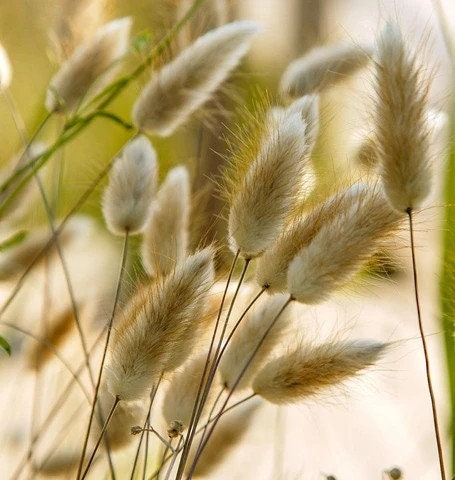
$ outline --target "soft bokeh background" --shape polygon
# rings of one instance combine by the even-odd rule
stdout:
[[[382,479],[381,472],[396,465],[403,470],[405,479],[434,480],[439,476],[420,340],[418,334],[408,249],[402,246],[395,254],[399,269],[390,279],[371,279],[364,285],[338,295],[325,306],[299,311],[296,332],[304,338],[321,339],[343,330],[347,336],[394,342],[389,354],[374,370],[342,390],[309,404],[290,408],[263,407],[245,442],[212,478],[323,479],[325,474],[334,474],[338,480]],[[444,113],[434,146],[434,190],[423,212],[417,216],[417,247],[423,314],[429,345],[448,466],[450,457],[449,400],[438,292],[442,260],[443,213],[448,128],[452,102],[452,69],[433,2],[426,0],[233,0],[225,17],[257,19],[264,26],[246,63],[236,75],[228,94],[220,95],[219,102],[228,112],[257,88],[267,88],[273,98],[282,69],[292,60],[314,46],[344,40],[371,44],[384,21],[390,17],[398,21],[410,43],[419,49],[434,78],[430,99],[431,107]],[[58,67],[58,56],[53,45],[59,12],[64,2],[45,0],[7,0],[0,2],[0,40],[10,55],[14,73],[11,92],[30,134],[45,115],[43,104],[47,83]],[[372,71],[367,69],[323,96],[323,132],[315,159],[324,175],[320,182],[330,184],[337,178],[355,178],[359,173],[353,158],[356,147],[370,129]],[[1,476],[7,479],[25,452],[30,430],[46,410],[46,392],[54,392],[67,373],[58,365],[49,369],[40,381],[42,398],[33,397],[34,375],[24,373],[23,358],[17,353],[9,360],[0,355],[0,446]],[[104,231],[100,214],[98,193],[82,209],[92,219],[78,226],[85,234],[68,246],[77,287],[85,300],[100,294],[109,299],[119,259],[118,244]],[[56,156],[65,167],[58,212],[65,213],[100,168],[119,150],[129,135],[122,128],[99,119]],[[204,188],[218,167],[224,147],[220,139],[235,116],[214,114],[210,122],[197,120],[168,140],[153,140],[160,154],[162,171],[178,163],[188,163],[196,173],[196,186]],[[147,29],[152,39],[158,39],[177,18],[185,1],[104,1],[105,19],[132,15],[135,35]],[[38,334],[42,307],[42,272],[38,272],[5,319]],[[5,162],[20,148],[20,140],[4,100],[0,97],[0,161]],[[143,77],[116,100],[112,110],[129,121],[131,104],[145,81]],[[42,207],[36,201],[21,228],[29,229],[45,225]],[[55,304],[67,295],[56,261],[56,272],[48,289]],[[14,351],[26,352],[27,344],[22,335],[2,327],[0,333],[11,340]],[[442,2],[449,31],[455,27],[454,5],[451,0]],[[60,127],[57,120],[43,133],[43,140],[51,140]],[[220,207],[214,198],[206,205],[207,212],[218,212]],[[66,345],[64,352],[70,359],[75,346]],[[202,150],[204,163],[194,161]],[[19,478],[31,478],[25,469]],[[4,295],[12,287],[4,282]],[[132,56],[131,65],[141,58]]]

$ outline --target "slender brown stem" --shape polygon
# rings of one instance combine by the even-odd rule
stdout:
[[[436,402],[431,377],[429,356],[423,327],[418,288],[418,281],[416,264],[414,236],[412,212],[410,207],[406,212],[408,215],[409,221],[411,248],[413,274],[414,288],[419,330],[422,343],[425,361],[426,374],[428,389],[431,401],[433,419],[435,435],[437,446],[441,479],[446,480],[445,468],[444,464],[442,444],[441,439],[438,421]]]
[[[253,351],[242,369],[228,394],[218,414],[214,419],[213,423],[204,440],[198,449],[187,476],[187,480],[191,479],[196,467],[198,461],[209,440],[229,401],[249,366],[264,342],[266,338],[284,311],[294,299],[291,295],[289,298],[281,308],[264,333]]]
[[[93,450],[86,467],[82,475],[81,480],[85,479],[89,471],[94,458],[98,450],[100,444],[109,425],[111,419],[120,401],[119,397],[116,397],[114,401],[113,405],[105,422],[98,439]]]
[[[224,305],[229,287],[234,271],[240,253],[239,249],[235,255],[230,268],[225,287],[218,312],[207,355],[207,358],[198,388],[189,424],[187,437],[186,437],[183,448],[182,456],[180,460],[176,478],[176,480],[180,480],[183,474],[184,464],[185,463],[189,453],[189,449],[196,430],[199,412],[199,403],[204,387],[206,379],[206,376],[209,370],[210,361],[218,330]]]
[[[121,259],[121,263],[117,281],[116,291],[111,315],[108,322],[106,340],[104,346],[102,358],[98,374],[97,382],[95,388],[88,425],[85,436],[78,468],[77,478],[79,478],[82,468],[87,446],[94,415],[98,398],[102,375],[106,357],[111,334],[113,322],[115,316],[118,303],[126,260],[127,256],[129,233],[127,230],[125,233]]]

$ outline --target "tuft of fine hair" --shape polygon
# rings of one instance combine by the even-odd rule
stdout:
[[[10,61],[7,53],[4,47],[0,43],[0,90],[8,88],[10,86],[12,78],[12,70]]]
[[[346,341],[335,343],[329,343],[313,347],[307,346],[300,346],[293,351],[273,360],[263,368],[253,381],[253,388],[254,392],[269,402],[280,405],[294,403],[322,393],[327,389],[337,385],[356,375],[361,371],[375,364],[385,351],[387,344],[370,341]]]
[[[411,53],[406,47],[401,33],[397,25],[388,22],[378,39],[376,67],[376,76],[375,129],[381,164],[381,174],[385,192],[392,206],[400,212],[418,208],[429,193],[431,186],[431,179],[429,159],[430,135],[431,134],[427,118],[427,102],[429,83],[416,59],[416,53]]]
[[[287,275],[288,291],[294,299],[302,303],[311,304],[317,304],[328,298],[334,290],[344,285],[362,266],[375,252],[382,241],[398,229],[404,217],[391,208],[382,191],[376,186],[357,184],[346,192],[348,202],[343,202],[342,208],[336,210],[324,223],[311,240],[294,258],[290,263]]]
[[[156,190],[158,165],[156,153],[146,136],[139,136],[128,143],[124,148],[120,157],[116,159],[109,176],[109,182],[104,192],[102,203],[103,214],[107,225],[110,231],[115,234],[122,235],[127,232],[132,234],[141,232],[145,226],[150,214],[153,196]]]
[[[173,360],[173,355],[181,353],[188,346],[182,341],[188,338],[188,330],[194,328],[193,332],[197,331],[198,321],[206,307],[205,300],[214,280],[213,249],[209,247],[188,257],[168,276],[150,283],[139,290],[128,305],[115,329],[110,346],[110,359],[106,371],[106,383],[111,394],[123,400],[133,400],[141,398],[150,390],[163,372],[169,369],[169,365]],[[187,349],[186,356],[191,353]]]
[[[258,32],[258,25],[250,21],[236,21],[213,30],[198,38],[195,42],[180,53],[177,57],[158,72],[154,72],[152,78],[146,86],[137,100],[133,108],[133,120],[138,129],[147,133],[162,136],[169,136],[188,119],[190,115],[210,99],[213,94],[236,66],[249,49],[251,37]]]
[[[245,258],[253,258],[261,255],[277,237],[291,211],[298,201],[307,193],[305,186],[307,178],[311,172],[309,166],[310,156],[315,143],[315,133],[317,129],[313,126],[317,119],[317,106],[313,106],[316,98],[312,96],[297,101],[275,117],[269,116],[268,127],[264,133],[258,154],[238,187],[231,203],[229,215],[229,237],[231,250],[238,251]]]
[[[46,109],[50,112],[68,112],[77,108],[84,98],[96,80],[96,90],[102,88],[110,79],[115,72],[113,64],[119,60],[127,53],[132,22],[131,18],[126,17],[109,22],[98,30],[92,40],[85,43],[78,47],[51,80],[47,92],[45,103]],[[109,68],[109,75],[105,74]],[[90,93],[94,94],[94,88]]]
[[[283,96],[293,98],[300,97],[314,92],[321,91],[326,88],[344,80],[350,75],[363,67],[370,61],[372,52],[370,46],[343,43],[341,44],[319,47],[314,49],[302,57],[292,62],[287,68],[282,76],[280,83],[280,91]]]
[[[152,277],[163,276],[169,273],[185,256],[187,252],[189,239],[189,218],[191,207],[190,177],[187,168],[183,166],[178,166],[169,171],[153,202],[150,215],[144,230],[141,251],[142,262],[147,273]]]
[[[288,296],[277,295],[269,298],[252,312],[247,314],[233,336],[220,361],[219,370],[223,383],[228,389],[232,388],[238,377],[258,343],[286,301]],[[267,336],[236,387],[236,391],[248,388],[255,374],[268,359],[275,349],[283,339],[288,327],[291,314],[290,309],[286,309],[282,314],[279,320]]]

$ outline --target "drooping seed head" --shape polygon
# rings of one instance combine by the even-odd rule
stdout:
[[[300,346],[293,351],[273,360],[263,368],[253,381],[253,391],[269,402],[276,404],[286,404],[295,403],[324,392],[327,389],[335,386],[346,380],[355,376],[361,371],[375,364],[384,352],[386,344],[369,341],[352,341],[348,342],[330,343],[314,347],[306,346]]]
[[[375,186],[371,186],[358,184],[346,192],[347,198],[347,203],[343,202],[343,208],[335,212],[320,228],[311,240],[294,258],[290,263],[287,275],[288,291],[294,299],[302,303],[311,304],[319,303],[329,297],[334,290],[344,285],[362,266],[376,250],[381,241],[388,237],[399,227],[403,216],[393,210],[380,189]]]
[[[106,224],[112,233],[122,235],[128,232],[132,234],[142,231],[149,216],[153,197],[156,189],[158,164],[156,152],[146,137],[140,135],[125,146],[120,157],[116,159],[109,176],[109,183],[104,192],[102,204]]]
[[[224,81],[232,70],[237,66],[240,60],[248,51],[251,39],[258,31],[258,26],[254,22],[246,21],[237,21],[220,27],[211,31],[200,37],[189,47],[184,50],[171,62],[163,67],[159,72],[155,72],[133,107],[133,120],[139,130],[152,134],[163,136],[169,136],[188,119],[190,115],[210,99],[212,95]]]
[[[78,47],[51,80],[47,92],[45,104],[46,108],[49,112],[69,112],[77,108],[87,95],[89,90],[96,80],[96,89],[91,89],[90,94],[104,87],[115,72],[113,64],[126,54],[128,47],[130,30],[132,22],[130,18],[123,18],[112,21],[98,30],[93,39]],[[105,74],[109,68],[109,75]]]

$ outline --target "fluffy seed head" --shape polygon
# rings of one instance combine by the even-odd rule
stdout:
[[[9,87],[11,83],[12,75],[12,70],[9,58],[7,53],[3,46],[0,43],[0,89],[4,89]]]
[[[244,258],[252,258],[261,255],[278,235],[290,211],[305,192],[306,177],[310,172],[308,166],[312,149],[314,145],[316,128],[309,126],[316,123],[315,107],[311,107],[315,97],[308,97],[298,101],[269,121],[269,127],[263,138],[259,152],[240,184],[232,202],[229,215],[229,235],[231,248],[235,253],[238,249]]]
[[[143,229],[150,213],[152,198],[156,189],[158,165],[156,152],[146,137],[139,136],[127,144],[123,150],[121,155],[115,162],[109,176],[109,183],[104,192],[102,206],[106,223],[111,232],[121,235],[127,233],[138,233]]]
[[[153,385],[172,360],[173,352],[187,348],[182,342],[182,337],[186,339],[188,329],[194,324],[197,329],[198,319],[202,317],[200,309],[205,309],[204,299],[212,284],[214,275],[213,258],[213,249],[209,247],[188,257],[168,276],[143,287],[133,298],[130,304],[126,309],[114,333],[110,347],[110,360],[106,370],[106,383],[111,394],[123,400],[133,400],[141,398]]]
[[[232,388],[240,373],[265,332],[275,318],[279,311],[287,300],[287,296],[282,295],[278,295],[268,299],[259,307],[245,317],[233,336],[220,362],[219,369],[223,383],[229,388]],[[287,328],[290,315],[290,309],[286,309],[261,346],[236,388],[239,391],[249,387],[253,377],[282,339]]]
[[[143,91],[133,107],[133,119],[135,124],[139,129],[148,133],[163,136],[167,136],[171,134],[188,119],[191,114],[204,104],[238,64],[241,58],[247,53],[252,36],[258,32],[258,26],[254,22],[246,21],[238,21],[217,28],[200,37],[189,47],[184,50],[171,62],[163,67],[158,73],[154,73],[152,78]]]
[[[427,121],[427,100],[429,84],[417,62],[415,55],[410,53],[405,46],[401,33],[395,24],[388,23],[379,37],[376,67],[376,124],[375,128],[380,159],[382,180],[386,194],[392,206],[400,212],[419,207],[429,192],[431,185],[429,159],[430,130]]]
[[[130,31],[132,22],[130,18],[123,18],[112,21],[99,29],[92,40],[78,47],[51,80],[48,89],[45,103],[46,109],[50,112],[71,111],[78,107],[91,86],[96,80],[96,87],[99,91],[107,83],[115,70],[110,68],[109,75],[103,75],[111,65],[127,53]]]
[[[346,200],[341,203],[342,208],[338,210],[324,223],[311,240],[294,258],[289,265],[287,279],[288,291],[299,302],[310,304],[318,303],[326,299],[335,289],[340,287],[348,281],[373,254],[381,241],[392,233],[399,227],[402,217],[390,207],[383,194],[377,187],[358,184],[345,192]]]
[[[285,404],[294,403],[323,392],[328,388],[335,386],[356,375],[362,370],[376,363],[383,353],[387,345],[370,341],[352,341],[348,342],[330,343],[314,347],[302,346],[287,354],[272,361],[264,367],[254,380],[253,385],[254,392],[270,402],[276,404]]]
[[[281,78],[280,89],[282,95],[294,98],[309,94],[316,91],[320,91],[334,84],[344,80],[350,75],[366,65],[370,59],[371,52],[371,48],[364,45],[341,44],[316,48],[304,56],[292,62],[288,67]]]
[[[162,276],[168,273],[183,259],[187,252],[189,237],[189,217],[191,204],[190,191],[190,180],[188,170],[183,166],[178,166],[169,171],[164,182],[160,188],[153,203],[150,215],[144,230],[141,251],[143,264],[149,276]]]

